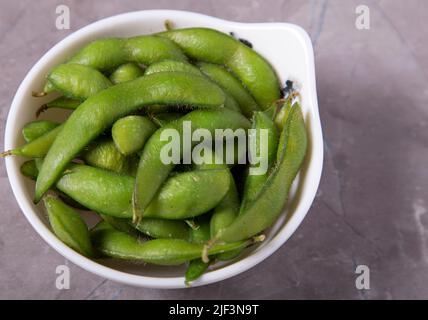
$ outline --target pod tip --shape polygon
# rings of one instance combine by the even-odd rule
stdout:
[[[0,152],[0,157],[4,158],[5,157],[9,156],[13,154],[12,151],[13,150],[8,150],[6,151],[5,151],[1,153]]]

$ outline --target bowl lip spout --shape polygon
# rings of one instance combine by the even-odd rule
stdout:
[[[54,59],[66,47],[70,46],[83,38],[88,39],[97,32],[108,26],[129,21],[158,18],[163,21],[167,19],[181,21],[185,21],[196,26],[226,26],[259,31],[277,29],[292,33],[301,42],[305,52],[304,56],[309,72],[308,77],[309,81],[308,85],[311,120],[310,127],[310,147],[311,157],[305,173],[305,181],[311,181],[305,185],[304,195],[299,200],[298,206],[286,223],[269,241],[258,247],[250,254],[228,265],[218,269],[209,271],[192,284],[193,287],[212,283],[232,277],[251,268],[271,255],[283,245],[295,231],[306,215],[315,197],[321,177],[323,162],[323,140],[318,108],[315,77],[314,55],[311,41],[305,30],[296,25],[288,23],[246,23],[229,21],[194,12],[173,10],[144,10],[125,13],[105,18],[90,24],[76,31],[59,42],[42,56],[28,73],[20,85],[13,100],[7,119],[4,143],[6,150],[14,147],[17,140],[17,134],[21,129],[16,122],[25,104],[24,99],[31,91],[31,86],[35,79]],[[8,177],[15,197],[22,212],[39,235],[60,254],[77,265],[97,275],[119,282],[135,286],[166,289],[185,288],[184,276],[176,277],[143,276],[129,273],[111,268],[89,259],[79,254],[62,243],[41,220],[35,210],[30,194],[25,190],[20,182],[21,177],[17,161],[9,157],[5,159]]]

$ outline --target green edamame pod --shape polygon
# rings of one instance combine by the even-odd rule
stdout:
[[[205,77],[205,76],[198,68],[194,66],[189,63],[178,61],[168,60],[157,62],[151,65],[146,69],[145,74],[146,75],[152,74],[160,72],[184,72],[192,74],[196,76],[200,76]],[[239,105],[231,95],[225,90],[219,86],[224,91],[225,95],[225,107],[235,111],[240,111]]]
[[[39,201],[44,193],[50,188],[70,161],[90,142],[114,123],[118,119],[144,106],[156,104],[175,105],[179,103],[185,105],[207,108],[223,107],[225,98],[223,91],[208,80],[185,73],[155,73],[154,74],[108,88],[89,98],[70,116],[47,154],[36,183],[35,202]]]
[[[135,178],[98,168],[83,165],[71,164],[64,173],[62,177],[57,181],[56,186],[59,190],[66,194],[73,199],[91,210],[96,212],[121,218],[130,218],[132,215],[130,205]]]
[[[217,205],[222,199],[228,190],[230,182],[230,175],[227,169],[220,169],[216,170],[199,170],[181,173],[175,175],[166,180],[155,199],[149,205],[145,211],[144,217],[160,218],[165,219],[185,219],[197,216],[209,211]]]
[[[135,238],[119,231],[107,229],[97,230],[91,233],[91,238],[96,249],[100,252],[107,256],[128,260],[141,260],[145,262],[160,265],[179,265],[191,260],[199,258],[202,254],[204,248],[203,244],[192,243],[179,239],[157,239],[142,242]],[[252,240],[213,245],[208,251],[208,255],[216,254],[236,249],[243,248],[251,244]]]
[[[253,50],[232,37],[216,30],[205,28],[188,28],[172,30],[160,33],[159,36],[165,37],[172,40],[177,43],[186,54],[193,59],[201,61],[224,65],[230,69],[241,81],[250,92],[260,106],[265,110],[270,103],[280,98],[280,88],[279,81],[271,65],[261,56]]]
[[[103,71],[111,70],[127,62],[127,58],[124,46],[125,39],[115,38],[104,38],[106,39],[101,39],[91,42],[74,55],[68,62],[71,63],[79,64],[91,67]]]
[[[22,130],[22,134],[24,138],[24,139],[27,143],[32,141],[36,139],[55,128],[60,124],[47,120],[36,120],[26,124]]]
[[[248,238],[256,234],[269,227],[274,223],[281,212],[288,198],[289,189],[301,166],[305,156],[307,147],[307,135],[302,113],[299,104],[295,103],[290,111],[288,118],[280,137],[280,141],[278,149],[278,160],[273,170],[262,189],[258,194],[257,198],[244,210],[232,224],[217,235],[214,240],[230,242]]]
[[[282,131],[285,124],[288,118],[291,109],[292,103],[292,99],[287,99],[287,100],[283,102],[281,106],[278,108],[278,112],[276,114],[274,118],[275,125],[277,126],[278,130]]]
[[[253,112],[260,110],[258,104],[242,85],[240,81],[237,79],[222,66],[214,64],[201,62],[197,64],[202,72],[215,82],[226,92],[234,98],[239,105],[241,110],[244,115],[248,117],[252,117]]]
[[[121,153],[117,148],[114,142],[109,138],[102,138],[95,141],[82,155],[82,157],[86,164],[96,167],[104,169],[113,171],[118,173],[131,175],[135,175],[138,165],[138,158],[134,156],[126,156]]]
[[[174,164],[163,164],[161,157],[161,152],[168,142],[160,140],[163,129],[176,129],[181,139],[183,134],[183,123],[190,121],[191,125],[190,132],[200,128],[208,129],[212,136],[216,129],[230,129],[235,130],[240,128],[247,129],[251,123],[241,114],[228,109],[223,109],[222,111],[214,110],[208,110],[202,111],[196,110],[189,113],[178,120],[172,122],[157,130],[147,142],[141,155],[133,198],[134,222],[144,216],[144,212],[155,195],[174,167]],[[190,152],[192,145],[185,145],[180,151],[180,155]],[[152,186],[150,190],[145,187],[148,185]],[[162,75],[168,73],[158,73]]]
[[[30,160],[23,163],[20,168],[20,172],[25,176],[33,180],[36,180],[39,172],[39,168],[40,166],[39,162],[42,161],[42,158],[35,158],[37,159]],[[58,196],[60,200],[61,200],[66,204],[74,208],[81,210],[88,210],[88,209],[62,192],[56,189],[54,189]]]
[[[42,105],[36,112],[37,117],[42,113],[47,110],[53,108],[65,109],[70,110],[74,110],[83,102],[80,100],[73,99],[63,96],[61,96],[47,103]]]
[[[120,119],[116,121],[113,125],[112,130],[112,137],[115,144],[118,150],[124,155],[129,155],[141,150],[147,140],[151,135],[157,128],[155,124],[147,117],[131,115]]]
[[[102,73],[95,69],[83,65],[67,63],[56,66],[50,73],[48,76],[48,80],[55,88],[57,90],[67,97],[83,100],[111,86],[112,84],[109,79],[105,77]]]
[[[134,226],[141,232],[153,238],[164,239],[170,238],[171,239],[182,239],[187,240],[189,237],[189,228],[184,221],[179,221],[151,218],[143,218],[139,223]]]
[[[194,281],[202,276],[208,268],[210,263],[207,263],[203,262],[201,258],[199,258],[190,261],[185,274],[185,284],[189,286],[190,282]]]
[[[120,66],[111,74],[109,78],[112,83],[115,84],[123,83],[129,81],[131,81],[137,78],[142,76],[144,73],[142,69],[135,63],[127,63]]]
[[[152,64],[148,66],[144,73],[146,75],[147,75],[160,72],[175,72],[177,71],[184,72],[196,75],[201,76],[203,75],[199,69],[193,65],[189,63],[181,61],[171,60],[164,60]]]
[[[34,160],[29,160],[25,162],[20,166],[20,172],[25,176],[33,180],[36,180],[37,178],[38,173],[38,169]]]
[[[136,237],[144,234],[153,238],[163,238],[184,239],[188,239],[189,235],[189,229],[187,225],[182,221],[172,221],[168,220],[147,218],[148,219],[142,219],[138,225],[133,225],[130,219],[122,218],[118,218],[111,216],[101,214],[100,216],[113,227],[117,230],[128,234]]]
[[[76,55],[71,58],[70,63],[76,63],[92,67],[101,71],[106,71],[111,70],[127,62],[137,62],[145,65],[149,65],[155,62],[168,59],[183,61],[187,61],[187,58],[175,43],[167,39],[154,36],[139,36],[135,37],[122,39],[118,38],[112,38],[100,39],[92,42],[79,51]]]
[[[120,218],[132,218],[132,213],[131,200],[135,182],[135,179],[129,176],[98,168],[76,164],[70,164],[63,175],[56,184],[56,188],[84,206],[98,213],[112,216]],[[221,201],[221,195],[216,195],[210,194],[202,184],[209,183],[218,175],[214,173],[208,175],[204,172],[196,171],[174,175],[167,180],[147,209],[149,217],[169,216],[170,218],[176,215],[196,215],[204,212],[215,206],[216,202]],[[180,194],[183,195],[185,190],[193,192],[192,197],[187,196],[178,199]],[[225,179],[221,177],[221,181],[214,183],[224,189]],[[207,197],[207,201],[197,201],[203,197]]]
[[[41,158],[45,156],[55,140],[57,136],[62,129],[64,125],[62,124],[44,134],[28,143],[27,143],[20,147],[4,152],[0,154],[1,157],[12,155],[22,156],[32,158]]]
[[[253,144],[253,148],[250,148],[250,158],[259,159],[259,163],[251,164],[249,167],[245,181],[241,210],[245,210],[246,205],[255,199],[265,183],[269,175],[271,169],[276,159],[278,143],[278,132],[272,119],[267,116],[264,112],[255,112],[253,119],[253,130],[248,137]]]
[[[87,226],[78,213],[55,197],[51,196],[44,197],[44,202],[52,229],[58,238],[67,245],[73,249],[86,256],[92,256],[92,247]]]

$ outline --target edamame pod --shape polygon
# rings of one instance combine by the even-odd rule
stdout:
[[[92,256],[92,247],[87,226],[78,213],[55,197],[51,196],[47,196],[44,198],[44,202],[48,215],[50,224],[55,234],[60,240],[73,249],[86,256]]]
[[[248,203],[255,199],[265,183],[269,175],[271,169],[276,159],[278,143],[278,132],[272,119],[267,116],[264,112],[255,112],[253,119],[253,131],[250,133],[249,138],[253,143],[254,148],[250,148],[250,158],[256,158],[260,159],[259,163],[250,165],[245,182],[241,210],[244,210]],[[266,172],[252,172],[252,170],[264,170]],[[265,168],[260,168],[261,164],[265,164]]]
[[[135,238],[120,231],[108,229],[102,229],[91,233],[91,238],[96,249],[100,252],[107,256],[128,260],[141,260],[145,262],[160,265],[179,265],[191,260],[199,258],[203,251],[205,245],[192,243],[179,239],[157,239],[142,242]],[[251,244],[252,240],[213,245],[208,251],[208,255],[216,254],[232,250],[243,248]]]
[[[152,74],[160,72],[184,72],[192,74],[198,76],[205,77],[205,75],[196,67],[190,64],[185,62],[169,60],[166,60],[155,63],[151,65],[146,69],[145,74],[146,75]],[[219,86],[224,91],[225,95],[225,104],[224,102],[225,107],[240,112],[240,109],[239,105],[231,95],[225,90]]]
[[[174,167],[174,164],[163,164],[161,156],[161,152],[168,142],[161,140],[161,135],[164,129],[175,129],[182,141],[183,131],[183,123],[191,123],[190,133],[199,128],[204,128],[214,136],[215,129],[248,129],[250,122],[241,114],[228,109],[223,109],[222,111],[216,110],[206,110],[202,111],[196,110],[189,113],[178,120],[172,122],[157,130],[147,142],[141,155],[133,198],[134,221],[137,221],[146,214],[144,212],[155,195]],[[193,142],[182,146],[184,147],[180,149],[180,155],[189,153],[192,147]],[[148,185],[152,187],[147,191]]]
[[[117,67],[127,62],[137,62],[145,65],[149,65],[155,62],[167,59],[186,61],[186,57],[177,45],[173,42],[167,39],[154,36],[139,36],[130,38],[109,38],[96,40],[90,43],[73,56],[69,62],[86,65],[101,71],[107,71]]]
[[[136,78],[141,77],[144,73],[142,69],[135,63],[125,63],[117,68],[110,76],[109,78],[112,83],[115,84],[123,83],[129,81],[135,80]]]
[[[47,110],[51,108],[55,108],[71,110],[75,110],[82,102],[81,100],[72,99],[64,96],[61,96],[47,103],[42,105],[36,112],[36,117],[37,117],[42,113]]]
[[[26,124],[22,130],[22,134],[24,138],[24,139],[27,143],[32,141],[36,139],[55,128],[60,124],[47,120],[36,120]]]
[[[207,263],[203,262],[201,258],[199,258],[190,261],[185,274],[185,284],[190,287],[190,282],[194,281],[201,277],[205,272],[208,268],[210,263],[209,262]]]
[[[25,162],[20,166],[20,172],[25,176],[33,180],[36,180],[38,174],[38,170],[36,164],[34,160],[29,160]]]
[[[113,171],[118,173],[131,175],[131,176],[135,175],[138,165],[138,158],[135,156],[126,156],[121,153],[116,147],[115,143],[109,138],[103,138],[95,141],[82,155],[82,157],[86,164],[96,167],[104,169]]]
[[[93,211],[103,214],[121,218],[132,218],[131,200],[134,187],[135,179],[129,176],[98,168],[76,164],[70,164],[56,184],[56,188],[66,194],[71,198]],[[210,186],[211,181],[220,175],[215,171],[208,173],[202,170],[198,170],[174,175],[167,180],[148,207],[147,212],[149,217],[177,218],[200,215],[215,206],[226,192],[229,182],[227,177],[223,177]],[[193,193],[190,197],[185,191]],[[217,194],[213,194],[212,190],[216,190]],[[199,201],[202,197],[205,201]]]
[[[186,54],[193,59],[201,61],[225,65],[236,75],[250,92],[260,106],[265,110],[270,103],[280,98],[280,88],[279,81],[271,65],[261,56],[253,50],[232,37],[228,35],[212,29],[204,28],[186,28],[166,31],[158,34],[161,36],[170,39],[177,43]]]
[[[262,189],[258,194],[257,198],[244,210],[232,224],[217,235],[213,240],[231,242],[246,239],[256,234],[269,227],[275,222],[282,210],[288,198],[289,189],[301,166],[305,156],[307,147],[307,135],[302,113],[299,104],[295,103],[292,108],[281,135],[278,151],[278,160],[273,170]]]
[[[242,85],[240,81],[234,77],[231,73],[226,70],[223,66],[209,63],[201,62],[197,64],[202,72],[215,82],[226,92],[235,99],[236,102],[238,103],[243,114],[249,118],[251,118],[254,111],[260,110],[258,104]]]
[[[142,219],[139,224],[134,226],[131,222],[131,219],[122,218],[118,218],[111,216],[101,214],[101,217],[113,227],[117,230],[128,234],[136,237],[141,235],[142,233],[153,238],[162,238],[185,239],[185,240],[189,238],[189,227],[182,221],[173,221],[169,220],[146,218],[148,219]]]
[[[36,183],[35,202],[39,201],[44,193],[52,186],[70,161],[90,142],[110,126],[118,119],[144,106],[155,104],[175,105],[179,103],[185,105],[206,108],[222,107],[225,99],[222,90],[208,80],[185,73],[159,73],[143,77],[108,88],[89,98],[76,109],[64,124],[64,128],[58,136],[47,154]]]
[[[200,76],[204,76],[203,75],[199,69],[193,65],[189,63],[181,61],[171,60],[165,60],[154,63],[147,67],[147,68],[143,74],[147,75],[160,72],[175,72],[177,71],[184,72]]]
[[[64,125],[62,124],[44,134],[28,143],[27,143],[20,147],[1,153],[0,156],[3,157],[11,155],[15,155],[27,157],[32,158],[42,158],[45,156],[55,140],[57,136],[62,129]]]
[[[120,218],[132,218],[131,203],[132,192],[135,180],[131,177],[102,169],[78,164],[71,164],[56,183],[56,187],[61,191],[73,199],[91,210],[102,214],[114,216]]]
[[[199,170],[181,173],[175,175],[166,180],[159,192],[147,208],[144,217],[168,219],[185,219],[197,216],[209,211],[219,203],[229,189],[230,177],[228,170],[224,169],[213,170]]]
[[[84,100],[109,87],[112,85],[109,79],[105,77],[102,73],[95,69],[83,65],[67,63],[56,66],[50,73],[48,76],[48,80],[53,86],[57,90],[67,97],[80,100]]]
[[[141,232],[153,238],[162,239],[180,239],[187,240],[189,237],[189,228],[185,222],[177,220],[178,221],[152,218],[143,218],[139,223],[134,226]]]
[[[157,128],[155,124],[147,117],[131,115],[120,119],[115,122],[112,128],[112,137],[115,144],[118,150],[124,155],[129,155],[141,150],[147,140],[151,135]]]

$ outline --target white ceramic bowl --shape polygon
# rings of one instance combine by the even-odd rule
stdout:
[[[89,42],[102,37],[115,36],[131,36],[156,32],[164,30],[164,20],[170,19],[176,28],[193,27],[209,27],[228,33],[232,31],[239,37],[249,40],[257,51],[271,62],[279,75],[282,83],[291,78],[301,87],[302,104],[309,135],[309,151],[304,165],[292,188],[289,204],[279,220],[267,233],[267,239],[260,245],[249,250],[237,260],[222,264],[217,264],[197,281],[192,286],[208,284],[234,276],[251,268],[275,252],[292,235],[307,213],[316,194],[322,169],[323,155],[323,142],[317,102],[313,49],[307,33],[298,26],[285,23],[236,23],[192,12],[161,10],[133,12],[118,15],[95,22],[75,32],[57,44],[42,57],[29,72],[21,84],[15,96],[8,116],[5,137],[5,149],[11,149],[23,143],[20,130],[28,122],[34,120],[34,111],[47,99],[30,97],[32,90],[42,90],[45,76],[52,67],[62,62],[74,52]],[[24,159],[9,156],[6,160],[6,168],[13,191],[19,205],[28,220],[41,237],[58,252],[66,258],[84,269],[106,278],[131,285],[155,288],[184,288],[184,267],[163,267],[137,265],[109,260],[101,262],[95,262],[84,257],[63,244],[51,231],[42,206],[32,204],[34,183],[20,174],[19,168]],[[52,111],[43,117],[53,119],[61,117],[60,112]]]

